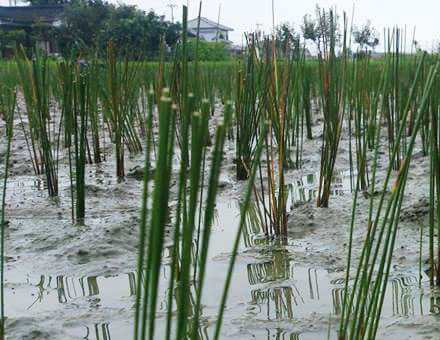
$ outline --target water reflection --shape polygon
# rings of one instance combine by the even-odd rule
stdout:
[[[298,306],[300,298],[304,304],[299,292],[293,284],[293,286],[277,287],[266,289],[260,289],[251,291],[251,295],[252,299],[251,303],[259,306],[260,310],[259,314],[264,316],[269,321],[275,320],[278,321],[289,319],[289,320],[294,318],[294,306]]]
[[[277,329],[273,330],[267,329],[267,339],[270,340],[298,340],[302,339],[300,334],[295,332],[288,332],[285,330],[281,329]]]
[[[111,340],[109,325],[109,324],[105,323],[103,324],[96,324],[95,323],[93,327],[87,327],[86,325],[86,333],[84,337],[84,339],[91,340]]]
[[[47,189],[47,184],[45,176],[41,175],[37,176],[33,175],[19,175],[8,181],[7,197],[21,197],[25,200],[27,196],[34,197],[32,196],[41,197]],[[109,174],[113,173],[112,169],[105,169],[99,164],[90,165],[90,169],[85,174],[86,177],[87,189],[92,188],[88,190],[88,194],[92,194],[94,190],[98,189],[107,190],[110,185],[110,187],[118,183],[116,178]],[[70,192],[71,182],[69,173],[63,171],[58,174],[58,179],[59,197],[70,197]]]
[[[344,274],[340,272],[340,277],[321,269],[300,267],[294,263],[288,249],[272,242],[272,247],[265,247],[260,259],[251,259],[237,267],[238,271],[247,270],[247,281],[232,282],[231,291],[243,289],[248,292],[247,306],[252,307],[245,311],[247,318],[258,321],[278,321],[300,319],[317,312],[321,314],[340,314],[343,298]],[[135,295],[136,277],[134,272],[112,277],[103,277],[95,276],[76,278],[61,276],[54,277],[41,275],[32,286],[37,289],[31,295],[32,301],[27,300],[26,310],[41,311],[41,306],[53,304],[64,304],[86,296],[88,303],[99,303],[100,307],[126,307],[128,303],[119,301]],[[431,298],[420,289],[416,276],[408,275],[390,278],[384,306],[383,316],[399,316],[420,315],[439,312],[440,298]],[[116,321],[85,325],[76,333],[89,340],[105,340],[131,333],[132,324],[121,324]],[[267,329],[268,339],[307,339],[306,334],[299,334],[273,329]],[[214,323],[203,322],[199,332],[199,338],[209,340]],[[160,292],[161,300],[159,310],[165,313],[167,292],[166,288]],[[214,307],[211,316],[215,315],[218,300],[207,302],[206,308]],[[161,277],[165,282],[169,276],[168,266],[164,266]],[[255,329],[256,335],[260,331]],[[113,327],[113,323],[119,324]]]
[[[286,250],[282,251],[277,250],[273,255],[270,261],[259,263],[252,263],[247,265],[249,283],[251,286],[260,285],[260,287],[251,290],[251,299],[250,304],[258,306],[257,313],[260,318],[263,317],[268,320],[289,320],[305,312],[310,311],[308,306],[312,300],[320,300],[320,294],[318,282],[318,271],[314,269],[297,268],[291,261]],[[324,299],[323,303],[327,303]]]
[[[437,296],[432,296],[430,299],[430,307],[429,312],[436,315],[440,315],[440,292],[437,292]]]
[[[247,274],[250,287],[250,305],[254,306],[251,313],[259,319],[280,321],[303,317],[315,312],[337,315],[341,313],[344,294],[344,272],[340,272],[340,278],[332,278],[335,274],[322,269],[300,267],[294,264],[290,254],[286,249],[280,248],[278,244],[276,250],[266,253],[266,260],[247,264]],[[428,313],[433,313],[429,297],[424,295],[423,290],[419,288],[419,282],[416,275],[407,274],[394,277],[389,280],[383,308],[383,315],[396,317],[422,315]],[[350,281],[348,289],[354,282]]]
[[[289,201],[288,211],[292,210],[296,205],[308,202],[316,198],[317,198],[319,185],[319,173],[314,173],[303,176],[291,183],[286,185],[288,193],[287,203]],[[331,192],[331,196],[342,196],[351,192],[353,187],[352,183],[354,174],[349,171],[335,171],[332,181]]]
[[[275,251],[271,260],[266,262],[258,263],[251,263],[247,264],[247,267],[249,284],[252,285],[263,283],[271,282],[279,280],[286,280],[290,278],[290,264],[287,251],[283,250],[284,251]]]
[[[21,175],[20,180],[10,181],[8,184],[8,190],[17,191],[26,189],[33,190],[41,191],[46,189],[44,181],[42,178],[34,176],[22,176]]]
[[[415,300],[415,297],[413,293],[413,288],[418,285],[418,281],[416,277],[403,277],[390,280],[390,284],[392,285],[392,297],[393,315],[415,315],[415,308],[414,304]],[[423,306],[421,311],[423,314]]]
[[[246,218],[246,226],[244,232],[244,240],[246,247],[256,246],[265,244],[265,240],[264,233],[268,233],[268,229],[273,227],[273,220],[271,203],[273,199],[267,192],[262,192],[254,196],[258,197],[250,206]],[[292,182],[285,185],[286,203],[286,211],[289,215],[298,206],[316,199],[318,195],[319,185],[319,173],[312,173],[298,178]],[[342,196],[352,191],[352,184],[353,174],[349,171],[335,171],[330,192],[330,196]],[[275,194],[276,198],[279,195]]]
[[[404,276],[400,275],[389,279],[383,307],[383,314],[396,317],[423,315],[436,312],[432,308],[432,304],[428,295],[424,293],[424,289],[419,286],[419,281],[416,275],[408,274]],[[338,286],[332,289],[334,314],[340,314],[342,309],[342,305],[344,297],[344,279],[331,280],[331,284]],[[351,287],[354,283],[352,279],[349,283],[349,291],[351,294]],[[371,296],[367,296],[367,304],[370,300]],[[425,282],[428,280],[425,277]]]
[[[225,316],[230,313],[224,328],[228,328],[235,318],[244,317],[252,321],[278,321],[308,318],[314,313],[325,315],[339,315],[342,309],[344,281],[344,272],[330,273],[324,269],[303,267],[294,263],[295,259],[287,247],[276,240],[264,237],[256,224],[247,223],[244,232],[243,242],[240,248],[240,258],[236,264],[234,275],[238,280],[232,281],[230,291],[234,297],[229,299]],[[136,273],[129,273],[111,277],[93,276],[79,278],[64,276],[39,276],[31,280],[33,291],[21,291],[25,301],[19,315],[24,316],[23,309],[38,313],[46,310],[49,305],[52,311],[70,302],[89,303],[91,307],[118,308],[126,310],[132,306],[134,299],[128,299],[136,294]],[[219,212],[214,224],[206,279],[207,285],[203,307],[202,325],[199,331],[199,338],[208,340],[214,327],[224,278],[233,242],[235,238],[239,207],[235,201],[216,204]],[[440,298],[431,298],[423,292],[415,275],[403,275],[390,278],[385,299],[383,316],[397,316],[420,315],[439,312]],[[109,319],[90,321],[79,330],[79,335],[85,339],[94,340],[120,339],[131,334],[133,325],[129,323],[121,323],[110,316]],[[258,338],[278,339],[282,340],[324,338],[320,336],[292,332],[277,328],[281,324],[272,324],[260,338],[262,329],[246,329],[252,334],[258,334]],[[168,286],[165,284],[160,287],[158,312],[163,316],[167,309]],[[161,282],[167,283],[170,276],[169,266],[170,248],[166,248],[161,273]],[[314,185],[312,177],[305,176],[306,184]],[[227,254],[219,259],[214,258],[220,254]],[[221,279],[221,288],[217,290],[217,284]],[[238,296],[245,301],[233,301]],[[195,296],[190,296],[191,307]],[[24,282],[21,275],[19,282]],[[160,317],[158,322],[165,322]],[[158,333],[163,325],[158,326]]]
[[[35,285],[38,289],[37,299],[28,307],[28,309],[32,308],[36,303],[44,303],[44,299],[55,290],[57,294],[57,298],[58,302],[63,304],[80,297],[91,297],[100,295],[100,287],[102,287],[106,290],[112,290],[116,285],[121,288],[127,294],[124,296],[131,296],[135,295],[136,280],[134,273],[124,274],[113,277],[101,277],[93,276],[77,278],[62,276],[55,277],[42,275],[39,282]]]

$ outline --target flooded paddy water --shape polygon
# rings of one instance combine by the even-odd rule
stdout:
[[[122,182],[117,182],[114,173],[113,160],[109,159],[101,166],[87,165],[86,222],[84,226],[72,225],[70,215],[70,184],[65,164],[60,167],[60,196],[56,201],[48,200],[43,180],[16,166],[12,168],[13,175],[8,183],[7,204],[5,295],[7,322],[7,339],[86,339],[93,340],[126,339],[132,337],[137,274],[136,265],[141,181],[129,176]],[[333,183],[330,209],[315,208],[319,171],[319,155],[314,151],[321,141],[316,138],[305,145],[304,157],[306,161],[302,169],[289,171],[286,183],[288,190],[289,237],[285,243],[264,236],[257,226],[248,224],[241,241],[225,312],[222,339],[253,339],[306,340],[335,338],[342,306],[354,174],[347,167],[347,140],[343,140]],[[393,272],[388,282],[378,339],[437,339],[440,332],[440,294],[429,289],[429,280],[424,267],[419,278],[417,223],[403,218],[393,262]],[[232,146],[227,153],[210,245],[203,302],[200,338],[209,340],[212,336],[230,257],[239,222],[239,199],[245,183],[235,181]],[[426,159],[420,158],[415,161],[403,215],[410,217],[426,196]],[[354,258],[359,255],[365,231],[365,210],[368,200],[360,198],[358,222],[354,237]],[[167,286],[160,284],[157,340],[164,336]],[[26,161],[26,155],[19,133],[12,153],[17,165]],[[143,156],[127,159],[127,169],[142,166]],[[165,259],[159,276],[164,283],[169,276],[169,264]]]

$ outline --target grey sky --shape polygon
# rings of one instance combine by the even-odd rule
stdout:
[[[344,10],[351,20],[351,12],[355,3],[354,23],[360,25],[370,19],[373,25],[379,32],[382,42],[383,28],[398,25],[402,28],[407,27],[407,40],[411,42],[414,28],[416,26],[416,38],[422,47],[430,50],[434,42],[440,41],[440,4],[439,0],[330,0],[321,0],[317,1],[309,0],[275,0],[275,18],[276,24],[284,22],[294,23],[298,29],[304,14],[313,14],[316,2],[323,8],[329,8],[335,5],[341,17]],[[218,20],[219,7],[221,3],[220,23],[235,29],[229,36],[236,44],[241,44],[243,32],[256,29],[258,23],[263,31],[270,32],[272,25],[272,19],[271,8],[272,0],[203,0],[202,15],[214,21]],[[170,0],[125,0],[124,3],[137,5],[141,9],[147,10],[152,9],[158,14],[166,15],[167,19],[171,19]],[[182,13],[182,5],[189,4],[189,19],[196,17],[198,12],[199,0],[171,0],[171,3],[175,4],[174,13],[175,20],[181,21]],[[7,5],[10,0],[0,0],[0,4]],[[117,3],[117,0],[110,0],[110,2]]]

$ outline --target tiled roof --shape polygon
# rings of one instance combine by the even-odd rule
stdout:
[[[213,28],[218,28],[219,30],[228,31],[233,31],[233,29],[223,25],[219,24],[201,16],[200,21],[200,29]],[[193,29],[197,30],[198,21],[198,17],[194,19],[188,21],[188,29]]]
[[[43,6],[26,6],[4,7],[0,7],[0,24],[9,25],[29,25],[33,24],[37,22],[50,24],[60,19],[64,10],[64,5],[45,5]]]

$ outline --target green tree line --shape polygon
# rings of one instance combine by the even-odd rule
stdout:
[[[127,53],[135,57],[144,57],[153,58],[158,56],[162,38],[166,44],[167,49],[173,48],[180,37],[181,24],[168,22],[163,16],[159,16],[153,11],[146,12],[139,9],[135,6],[123,4],[114,5],[102,0],[73,0],[69,1],[57,0],[29,0],[31,6],[57,4],[66,4],[61,23],[57,28],[46,24],[36,23],[32,27],[2,32],[0,39],[0,45],[2,49],[13,49],[17,43],[33,49],[37,40],[50,41],[51,45],[63,55],[69,56],[73,53],[80,54],[90,52],[104,54],[109,42],[112,41],[119,51]]]

